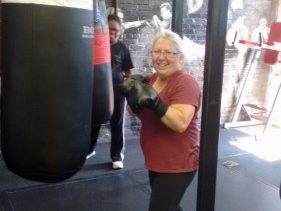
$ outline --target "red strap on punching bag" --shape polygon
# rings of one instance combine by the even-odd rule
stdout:
[[[94,55],[94,64],[110,63],[111,62],[110,47],[109,34],[108,30],[103,33],[95,33],[94,36],[95,36],[94,43],[95,54]]]
[[[95,0],[94,3],[94,38],[93,47],[95,52],[93,61],[95,65],[100,64],[109,63],[111,62],[110,45],[109,30],[107,20],[107,16],[105,2],[102,0]]]
[[[113,111],[114,104],[113,87],[112,75],[111,62],[110,41],[109,34],[108,22],[107,18],[106,5],[104,0],[93,0],[94,10],[94,47],[93,45],[94,53],[94,57],[93,61],[94,69],[94,82],[93,93],[92,124],[95,125],[101,124],[105,122],[111,118]]]

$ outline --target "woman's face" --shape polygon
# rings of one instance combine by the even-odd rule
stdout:
[[[166,39],[160,38],[155,44],[151,52],[152,59],[152,63],[154,68],[158,74],[160,78],[166,78],[168,77],[178,70],[182,68],[183,62],[183,55],[178,53],[173,43],[170,41]]]

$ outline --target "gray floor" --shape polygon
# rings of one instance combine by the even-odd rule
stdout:
[[[88,160],[82,169],[75,175],[71,178],[62,182],[53,184],[47,184],[29,181],[21,178],[15,175],[7,170],[1,157],[0,158],[0,210],[27,211],[43,211],[47,210],[58,211],[85,211],[89,210],[104,211],[143,211],[147,210],[150,189],[149,191],[147,173],[143,166],[143,158],[139,146],[137,137],[131,137],[127,139],[126,148],[125,168],[121,170],[113,170],[110,168],[109,149],[109,143],[99,143],[96,150],[97,152],[96,156]],[[219,145],[218,171],[217,178],[216,200],[215,211],[281,211],[281,202],[279,196],[279,187],[281,176],[281,160],[268,161],[252,153],[240,148],[232,144],[238,142],[242,145],[248,142],[252,142],[252,135],[240,130],[234,129],[221,129]],[[196,200],[197,176],[187,191],[182,201],[182,205],[185,211],[196,211]],[[229,168],[224,165],[226,161],[236,162],[238,166]],[[276,139],[276,143],[280,141]]]

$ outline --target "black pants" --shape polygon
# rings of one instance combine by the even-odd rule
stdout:
[[[112,161],[119,161],[123,160],[124,156],[125,144],[124,133],[124,129],[123,125],[124,121],[125,101],[125,97],[115,94],[114,97],[114,107],[113,114],[110,120],[111,138],[111,143],[110,154]],[[98,125],[92,125],[91,134],[91,142],[89,152],[90,153],[94,150],[97,142],[101,126],[100,124]]]
[[[182,173],[158,173],[149,171],[149,178],[151,189],[151,194],[149,207],[149,211],[182,211],[182,208],[180,206],[180,202],[187,188],[193,179],[196,171],[192,172]]]

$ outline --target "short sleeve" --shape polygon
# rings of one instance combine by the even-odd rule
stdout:
[[[198,109],[200,107],[201,99],[201,91],[199,86],[197,82],[194,78],[187,74],[178,74],[177,76],[173,78],[173,80],[171,84],[169,84],[169,104],[187,104],[195,106]]]

